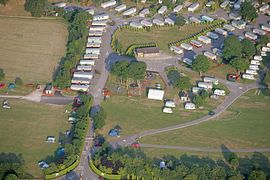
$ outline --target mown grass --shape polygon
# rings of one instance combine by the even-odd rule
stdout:
[[[56,140],[58,141],[59,133],[63,133],[70,128],[70,126],[67,120],[67,114],[65,114],[65,106],[54,106],[34,103],[26,101],[11,99],[9,99],[12,109],[6,109],[0,108],[0,140],[1,144],[0,148],[0,152],[10,152],[18,154],[21,153],[26,163],[26,171],[27,171],[36,177],[42,176],[42,173],[37,164],[38,161],[46,159],[47,156],[53,155],[58,146],[58,143],[49,144],[45,142],[48,135],[56,136]],[[1,97],[0,99],[1,103],[3,100]]]

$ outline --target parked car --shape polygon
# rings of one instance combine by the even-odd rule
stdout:
[[[213,111],[209,111],[208,115],[209,114],[211,116],[215,115],[215,112]]]
[[[134,143],[133,144],[132,142],[131,147],[135,148],[139,148],[140,146],[141,145],[137,142]]]

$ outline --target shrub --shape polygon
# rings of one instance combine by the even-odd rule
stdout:
[[[0,68],[0,81],[4,79],[5,79],[5,75],[4,70]]]
[[[22,86],[23,84],[23,82],[21,78],[20,77],[16,77],[15,80],[15,84],[18,86]]]

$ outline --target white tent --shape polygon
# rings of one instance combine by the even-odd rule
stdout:
[[[164,94],[165,93],[164,90],[154,89],[149,89],[148,95],[148,99],[159,100],[163,100]]]

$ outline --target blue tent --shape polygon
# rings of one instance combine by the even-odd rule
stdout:
[[[16,85],[14,83],[10,83],[8,86],[9,87],[7,88],[11,90],[16,88]]]
[[[115,137],[119,136],[119,131],[115,129],[111,129],[108,134],[109,134],[109,136]]]

